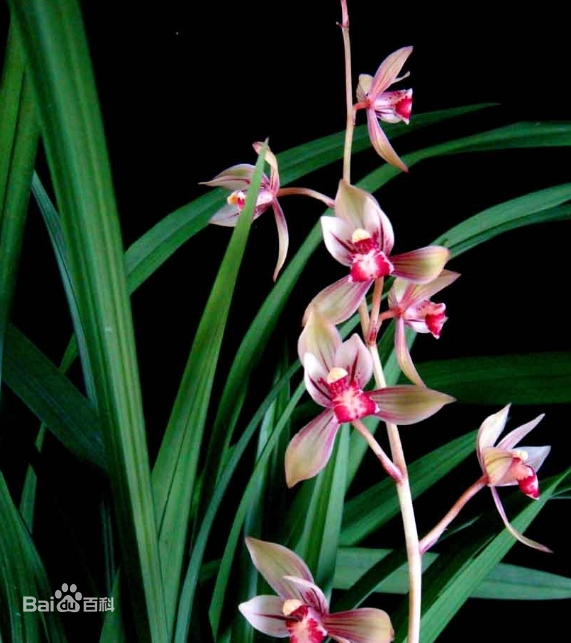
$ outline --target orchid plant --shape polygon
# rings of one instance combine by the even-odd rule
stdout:
[[[527,225],[567,220],[571,211],[571,184],[547,185],[472,214],[464,204],[453,204],[463,216],[443,233],[438,203],[428,204],[431,237],[407,247],[407,209],[385,204],[385,184],[398,175],[404,193],[410,190],[418,161],[436,165],[446,156],[489,158],[513,147],[518,154],[569,153],[571,123],[533,122],[488,128],[491,106],[482,104],[413,115],[413,46],[375,53],[376,74],[361,74],[354,84],[347,0],[340,0],[346,119],[345,131],[287,150],[261,139],[207,176],[198,177],[200,196],[163,218],[125,249],[112,175],[91,56],[78,0],[8,0],[10,19],[0,99],[0,372],[7,437],[31,423],[23,448],[8,442],[0,451],[0,500],[3,511],[0,546],[0,639],[21,642],[251,643],[281,638],[294,643],[403,643],[443,641],[450,620],[469,599],[571,599],[571,577],[541,569],[558,536],[535,524],[541,543],[528,536],[528,527],[551,500],[570,496],[571,465],[557,463],[559,434],[549,433],[551,409],[501,435],[528,405],[569,404],[571,363],[567,352],[450,356],[449,328],[468,349],[473,337],[463,331],[456,301],[463,295],[479,330],[508,318],[510,329],[524,321],[514,283],[494,264],[494,279],[505,309],[486,297],[484,280],[474,289],[472,268],[458,257],[471,250],[483,275],[493,262],[480,252],[489,240]],[[155,274],[159,278],[177,251],[190,268],[169,281],[184,285],[184,297],[174,297],[172,314],[154,300],[150,308],[162,318],[178,319],[191,301],[198,319],[189,353],[160,421],[153,419],[168,372],[138,373],[148,358],[133,293]],[[19,265],[26,266],[26,218],[41,218],[64,309],[68,341],[59,360],[19,326]],[[298,203],[316,207],[314,227],[298,245]],[[533,567],[509,566],[501,561],[513,546],[538,554]],[[555,448],[519,446],[535,428]],[[444,141],[421,149],[415,133],[425,128]],[[357,176],[354,159],[359,153],[375,165],[371,174]],[[447,345],[446,358],[418,359],[416,341],[434,354]],[[278,250],[267,275],[258,254],[267,247]],[[205,264],[226,248],[212,285]],[[174,331],[169,323],[158,344],[168,355]],[[407,133],[412,151],[399,157],[397,136]],[[254,290],[265,297],[257,310],[242,299]],[[319,190],[309,187],[315,171],[330,171]],[[266,241],[264,224],[273,215],[277,234]],[[452,122],[467,134],[450,140],[448,124]],[[256,274],[244,276],[250,251]],[[437,184],[445,200],[449,182]]]

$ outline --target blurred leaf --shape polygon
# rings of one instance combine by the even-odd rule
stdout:
[[[461,403],[480,404],[505,404],[507,400],[517,404],[567,404],[571,402],[571,352],[547,352],[518,355],[505,355],[464,358],[416,364],[422,377],[433,387],[452,395]],[[462,373],[462,377],[458,378],[458,373]]]
[[[66,638],[57,612],[24,611],[23,606],[24,597],[33,597],[43,600],[48,600],[52,593],[42,561],[14,503],[2,474],[0,472],[0,512],[2,519],[0,527],[0,594],[2,605],[0,616],[0,636],[6,636],[8,640],[14,643],[43,643],[45,634],[51,643],[65,643]]]
[[[103,471],[107,470],[106,460],[99,418],[88,401],[58,369],[19,331],[11,325],[8,329],[5,356],[5,380],[8,385],[45,424],[61,443],[80,459],[91,463]]]
[[[2,365],[6,328],[10,315],[12,299],[15,287],[29,198],[29,191],[38,142],[39,131],[30,80],[25,71],[25,59],[19,36],[12,22],[9,31],[5,61],[0,88],[0,179],[0,379],[2,382]]]
[[[470,597],[475,598],[505,600],[550,600],[571,598],[571,578],[566,577],[520,566],[499,563],[490,573],[479,586],[475,587]],[[374,565],[392,553],[390,549],[340,548],[338,555],[334,581],[335,589],[347,590],[365,573]],[[408,579],[407,568],[405,565],[380,582],[375,591],[385,593],[406,594],[408,590]],[[425,570],[438,558],[438,554],[427,552],[423,557],[423,570]]]

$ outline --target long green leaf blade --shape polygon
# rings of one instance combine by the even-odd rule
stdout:
[[[96,389],[97,409],[103,425],[112,489],[124,560],[130,571],[128,578],[139,640],[166,643],[169,638],[165,610],[146,439],[130,306],[126,284],[123,249],[95,84],[79,7],[75,0],[61,0],[48,3],[37,0],[10,0],[9,6],[20,30],[38,104],[40,125],[63,226],[72,277],[89,349],[88,361],[82,365],[91,373]]]
[[[516,565],[499,563],[479,585],[475,587],[470,597],[475,598],[501,600],[555,600],[571,598],[571,578],[545,572]],[[384,549],[339,548],[333,588],[344,590],[350,589],[374,565],[391,554],[391,550]],[[407,568],[403,566],[379,583],[375,591],[383,593],[405,594],[409,591]],[[437,560],[438,554],[427,552],[423,558],[423,571]]]
[[[485,356],[445,360],[417,364],[419,371],[436,389],[445,391],[457,398],[461,403],[482,404],[504,404],[507,399],[516,404],[569,404],[571,400],[571,352],[547,352],[515,355]],[[458,379],[458,373],[462,373],[462,377]]]

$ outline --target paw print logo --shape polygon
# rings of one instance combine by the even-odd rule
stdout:
[[[80,601],[82,597],[81,592],[77,591],[77,587],[75,584],[67,585],[67,583],[63,583],[60,589],[56,590],[54,595],[58,602],[56,607],[59,612],[79,612],[80,608]]]

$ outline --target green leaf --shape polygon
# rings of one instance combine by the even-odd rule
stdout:
[[[449,230],[434,241],[435,244],[444,245],[450,249],[453,258],[478,245],[507,231],[532,224],[571,218],[571,207],[569,203],[562,205],[571,199],[571,183],[569,183],[538,191],[501,203],[467,219]]]
[[[23,611],[23,597],[30,597],[46,600],[53,595],[41,559],[13,501],[3,475],[0,472],[0,513],[2,517],[0,524],[0,594],[3,607],[0,616],[0,637],[4,635],[14,643],[40,643],[44,640],[44,632],[51,643],[65,643],[66,637],[57,612]]]
[[[571,578],[566,577],[520,566],[500,563],[493,569],[480,585],[475,587],[469,597],[474,598],[506,600],[551,600],[571,598]],[[391,550],[385,549],[351,548],[339,548],[334,581],[334,589],[347,590],[376,564],[391,554]],[[406,594],[409,590],[407,569],[405,565],[381,581],[374,591],[383,593]],[[423,557],[423,571],[427,570],[430,565],[438,558],[438,554],[427,552]]]
[[[475,404],[505,404],[507,399],[515,404],[567,404],[571,402],[571,352],[547,352],[521,355],[509,355],[463,358],[416,364],[420,373],[435,388],[446,392],[456,397],[459,402]],[[458,373],[462,373],[462,377],[458,379]]]
[[[79,7],[75,0],[59,0],[48,3],[37,0],[10,0],[9,6],[20,31],[39,111],[40,127],[63,227],[71,274],[90,354],[84,357],[83,367],[90,372],[96,390],[97,408],[103,428],[115,511],[125,564],[129,569],[128,581],[139,641],[166,643],[169,639],[165,609],[143,413],[129,298],[127,290],[122,242],[95,83]]]
[[[288,405],[263,448],[261,455],[257,460],[236,511],[223,554],[210,604],[209,616],[215,641],[219,632],[222,608],[225,603],[225,596],[228,585],[232,564],[246,515],[251,504],[256,502],[257,479],[263,472],[272,453],[279,441],[282,432],[288,424],[290,415],[305,391],[305,387],[301,383],[294,392]],[[187,577],[181,600],[185,613],[187,609],[185,594],[193,593],[194,589],[188,581]],[[174,643],[184,643],[186,640],[188,624],[186,624],[184,629],[177,630],[177,636]]]
[[[39,133],[31,85],[25,70],[25,61],[19,35],[12,22],[9,31],[5,63],[0,90],[0,179],[0,377],[2,381],[2,360],[6,329],[9,318],[16,281],[29,197],[29,190],[37,148]]]
[[[178,601],[183,562],[188,545],[187,541],[192,495],[195,487],[197,470],[212,388],[221,346],[239,269],[246,245],[263,172],[265,147],[260,153],[246,202],[223,259],[199,325],[156,462],[153,471],[153,488],[156,508],[159,519],[161,560],[165,586],[165,598],[169,628],[173,628]]]
[[[54,435],[78,458],[94,465],[103,471],[107,468],[106,459],[99,418],[88,401],[66,377],[19,331],[11,325],[6,336],[5,367],[5,382],[47,426]]]

